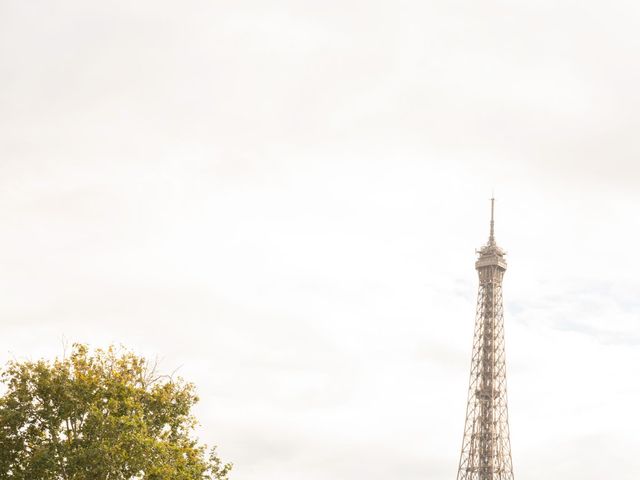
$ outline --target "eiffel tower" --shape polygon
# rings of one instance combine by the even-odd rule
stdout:
[[[458,472],[457,480],[513,480],[513,473],[508,422],[502,285],[503,276],[507,266],[505,258],[506,252],[496,245],[494,233],[494,201],[492,197],[490,231],[488,243],[477,251],[478,257],[475,267],[479,275],[479,281],[467,408],[463,440]]]

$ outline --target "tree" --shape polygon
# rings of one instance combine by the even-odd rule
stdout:
[[[113,348],[91,352],[86,345],[75,344],[69,356],[51,362],[41,361],[10,362],[2,372],[1,382],[6,388],[0,399],[0,478],[11,480],[227,480],[231,465],[222,463],[215,450],[199,444],[192,434],[197,422],[191,412],[192,406],[198,401],[193,385],[182,380],[157,374],[154,364],[127,351],[120,351]]]

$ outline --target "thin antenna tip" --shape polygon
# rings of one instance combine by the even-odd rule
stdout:
[[[494,230],[494,207],[495,199],[492,193],[491,204],[491,211],[490,228],[490,232],[489,241],[492,245],[495,241]]]

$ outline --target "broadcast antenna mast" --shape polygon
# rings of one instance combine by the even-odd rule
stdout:
[[[505,258],[506,252],[495,243],[494,220],[494,198],[491,198],[491,212],[490,231],[488,243],[477,251],[478,257],[475,266],[479,276],[479,283],[471,364],[471,368],[465,426],[457,480],[513,480],[513,473],[508,422],[502,285],[503,276],[507,266]]]

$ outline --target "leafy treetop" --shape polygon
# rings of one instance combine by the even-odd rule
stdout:
[[[222,463],[215,450],[199,444],[192,434],[197,422],[191,412],[192,406],[198,401],[193,385],[182,380],[157,374],[154,364],[130,352],[111,348],[90,352],[86,345],[75,344],[69,356],[51,362],[41,361],[10,362],[2,372],[0,380],[5,385],[5,392],[0,398],[0,478],[10,480],[227,480],[231,465]]]

